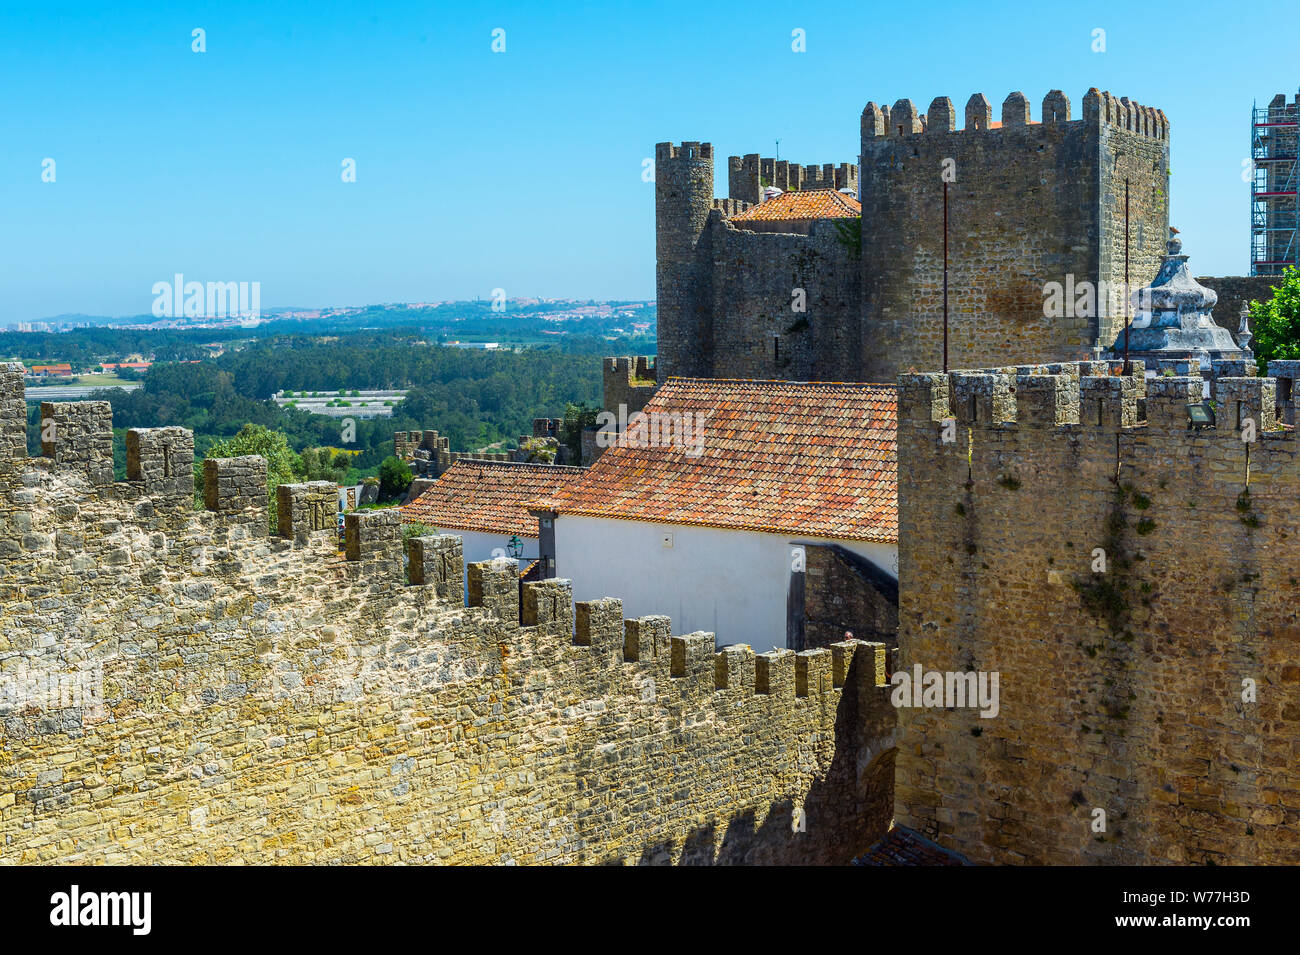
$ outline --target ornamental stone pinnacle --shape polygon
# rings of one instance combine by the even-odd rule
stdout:
[[[1212,312],[1218,300],[1217,293],[1197,282],[1188,269],[1188,255],[1182,252],[1182,241],[1171,227],[1165,255],[1155,280],[1137,293],[1137,311],[1130,325],[1119,333],[1111,349],[1114,354],[1124,355],[1127,335],[1129,358],[1145,360],[1147,368],[1157,368],[1159,360],[1198,358],[1213,360],[1240,360],[1248,356],[1233,340],[1231,333],[1214,322]]]

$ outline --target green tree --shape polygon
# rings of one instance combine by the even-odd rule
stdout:
[[[596,427],[598,417],[602,409],[597,404],[589,404],[585,402],[569,403],[566,408],[563,421],[563,439],[570,452],[570,464],[578,464],[581,459],[582,430]]]
[[[410,467],[403,461],[394,456],[388,456],[380,465],[379,469],[380,491],[382,497],[390,500],[403,496],[411,484],[413,477]]]
[[[261,455],[267,462],[267,475],[268,507],[271,529],[276,528],[276,489],[280,484],[293,482],[295,470],[301,472],[302,462],[289,446],[286,436],[282,433],[257,424],[246,424],[234,436],[214,442],[207,450],[205,459],[234,457],[248,455]],[[202,489],[202,471],[196,467],[196,487]]]
[[[307,447],[300,453],[295,473],[305,481],[330,481],[337,484],[344,484],[351,468],[351,456],[344,450],[333,451],[328,448]]]
[[[1284,271],[1280,285],[1273,287],[1274,294],[1271,300],[1266,302],[1251,301],[1249,305],[1253,336],[1252,345],[1261,375],[1266,373],[1268,360],[1300,360],[1300,270],[1289,266]]]
[[[554,463],[556,455],[556,449],[548,443],[546,439],[535,437],[527,437],[519,445],[519,450],[524,453],[526,462],[541,463]]]

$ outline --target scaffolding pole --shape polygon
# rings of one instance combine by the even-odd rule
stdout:
[[[1297,265],[1297,256],[1300,251],[1300,179],[1297,175],[1297,132],[1300,127],[1300,96],[1290,105],[1280,93],[1263,109],[1252,103],[1251,150],[1251,249],[1250,270],[1252,275],[1279,275],[1287,265]]]

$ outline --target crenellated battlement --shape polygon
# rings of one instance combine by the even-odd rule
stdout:
[[[861,271],[863,366],[860,372],[867,380],[891,380],[906,368],[936,367],[944,353],[943,301],[949,302],[946,346],[951,367],[1086,359],[1114,343],[1123,323],[1118,309],[1054,309],[1044,308],[1044,289],[1059,284],[1097,290],[1147,284],[1163,262],[1168,225],[1170,127],[1160,111],[1092,89],[1076,105],[1060,90],[1049,91],[1037,106],[1017,90],[998,103],[977,92],[963,103],[939,96],[925,106],[904,98],[890,105],[868,103],[861,116],[862,215],[864,224]],[[946,201],[949,225],[948,270],[943,269],[942,234],[923,224],[942,221]]]
[[[421,431],[394,432],[395,454],[401,460],[410,461],[415,458],[417,452],[423,451],[435,454],[444,451],[450,451],[449,439],[440,435],[437,430],[425,430]]]
[[[606,357],[603,362],[603,409],[618,415],[620,407],[626,408],[626,416],[640,411],[651,398],[658,385],[658,372],[656,360],[653,356]]]
[[[472,461],[490,463],[501,463],[513,460],[511,452],[451,451],[448,438],[439,434],[435,429],[423,431],[394,432],[395,456],[409,464],[418,477],[436,479],[457,461]]]
[[[755,654],[747,645],[716,650],[712,633],[673,634],[667,616],[624,619],[618,599],[574,602],[569,581],[521,582],[513,561],[464,564],[461,538],[442,534],[403,540],[396,509],[348,513],[341,542],[335,528],[336,490],[328,481],[278,486],[275,529],[267,531],[266,461],[257,456],[205,460],[201,508],[193,507],[192,434],[179,428],[128,431],[128,481],[102,481],[111,416],[92,402],[83,408],[53,407],[47,455],[29,458],[14,419],[0,415],[0,433],[20,436],[0,461],[0,843],[12,861],[212,862],[788,861],[844,863],[884,833],[892,804],[893,708],[887,701],[885,645],[852,641],[820,652]],[[637,808],[643,798],[665,808],[651,815]],[[253,803],[277,807],[272,815],[247,811]],[[22,395],[0,376],[0,394]]]
[[[706,161],[711,163],[713,158],[712,144],[707,142],[683,141],[680,145],[667,142],[656,144],[656,163],[675,160]]]
[[[654,363],[654,356],[641,356],[609,357],[604,359],[604,375],[606,383],[615,382],[630,384],[643,384],[656,381],[656,373]]]
[[[770,186],[786,191],[827,190],[848,190],[857,195],[859,182],[859,169],[857,164],[844,162],[802,165],[755,154],[728,157],[728,196],[730,200],[739,200],[752,205],[763,201],[763,189]],[[723,208],[727,216],[743,211],[741,207],[718,207],[716,199],[714,208]]]
[[[1111,127],[1152,139],[1169,140],[1169,121],[1161,110],[1101,91],[1093,87],[1084,95],[1080,117],[1073,120],[1070,99],[1060,90],[1052,90],[1042,99],[1038,121],[1033,118],[1030,101],[1021,91],[1012,92],[1002,102],[999,121],[995,121],[992,105],[983,93],[975,93],[967,100],[964,110],[964,124],[959,130],[953,102],[947,97],[935,97],[926,112],[922,114],[911,99],[900,99],[891,106],[868,101],[861,118],[861,135],[864,142],[871,139],[912,136],[931,133],[971,132],[982,133],[1035,125],[1054,126],[1072,123]]]
[[[1187,408],[1207,400],[1206,381],[1195,359],[1162,363],[1161,373],[1147,378],[1142,362],[1131,361],[1126,372],[1123,361],[1087,361],[900,376],[899,388],[899,420],[932,423],[953,419],[960,427],[1008,427],[1111,431],[1144,428],[1176,433],[1192,430],[1199,438],[1226,437],[1239,442],[1248,420],[1258,438],[1274,443],[1294,443],[1295,431],[1286,424],[1295,418],[1295,376],[1300,373],[1300,363],[1273,363],[1269,368],[1283,377],[1255,378],[1253,366],[1240,361],[1215,362],[1208,391],[1215,417],[1212,424],[1192,423]]]
[[[959,712],[900,710],[897,820],[980,862],[1047,864],[1279,864],[1292,859],[1300,845],[1300,814],[1271,807],[1300,805],[1300,775],[1290,761],[1273,757],[1296,746],[1295,663],[1296,526],[1300,519],[1300,446],[1293,426],[1296,363],[1270,363],[1270,377],[1257,377],[1247,362],[1162,361],[1150,373],[1140,362],[1088,361],[903,375],[899,382],[899,512],[899,664],[1001,673],[1001,716],[987,721],[975,742],[969,717]],[[1099,807],[1114,822],[1103,841],[1089,825]],[[972,779],[998,780],[998,786],[970,785]]]
[[[729,198],[725,199],[715,197],[711,202],[710,210],[718,212],[724,218],[729,218],[751,208],[754,203],[750,201]]]

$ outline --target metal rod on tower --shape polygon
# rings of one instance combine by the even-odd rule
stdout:
[[[1124,355],[1124,373],[1128,374],[1130,370],[1129,361],[1130,320],[1131,300],[1130,277],[1130,243],[1129,238],[1130,224],[1129,201],[1129,179],[1125,179],[1125,228],[1124,232],[1125,250],[1125,298]]]
[[[948,181],[944,178],[943,185],[943,366],[943,373],[947,373],[949,369],[949,355],[948,330],[949,314],[948,291],[948,236],[949,232],[948,191]]]

